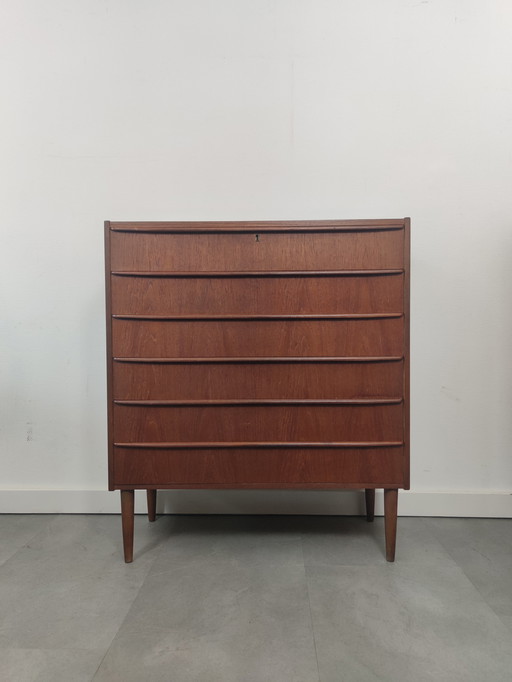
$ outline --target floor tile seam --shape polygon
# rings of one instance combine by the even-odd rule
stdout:
[[[112,638],[103,658],[102,661],[107,654],[129,616],[134,604],[147,580],[150,575],[150,572],[153,564],[156,560],[162,550],[160,546],[155,552],[155,555],[147,568],[146,573],[132,597],[130,599],[124,616],[120,621],[116,632]],[[99,666],[94,675],[94,676],[98,673]],[[138,558],[135,556],[134,561]]]
[[[87,648],[72,646],[57,646],[53,647],[45,646],[6,646],[0,645],[0,652],[9,651],[37,651],[52,652],[67,651],[71,652],[96,653],[103,650],[105,647]]]
[[[325,561],[313,562],[305,562],[305,568],[309,570],[319,568],[361,568],[361,569],[373,567],[379,567],[384,568],[389,564],[383,559],[372,562],[350,562],[342,563]],[[423,562],[417,561],[419,562],[411,562],[403,563],[402,565],[414,566],[415,564],[423,566]],[[398,559],[395,563],[398,564]]]
[[[153,564],[161,553],[162,549],[161,545],[155,550],[155,555],[147,568],[146,574],[131,599],[124,616],[120,621],[119,625],[115,633],[112,637],[109,644],[106,648],[104,653],[94,673],[90,679],[90,682],[94,681],[98,674],[102,665],[110,651],[116,640],[120,634],[124,624],[129,616],[134,604],[142,589],[150,573]],[[135,560],[137,559],[137,555],[134,556]]]
[[[114,636],[111,641],[109,645],[106,649],[96,669],[90,679],[90,682],[93,682],[99,672],[101,667],[107,656],[116,638],[119,633],[119,630]]]
[[[440,520],[449,520],[453,517],[422,517],[425,526],[429,531],[446,550],[447,551],[459,551],[467,549],[472,542],[472,538],[469,538],[468,542],[463,545],[458,545],[454,547],[450,542],[450,538],[445,537],[446,531],[440,528],[436,528],[436,523],[429,523],[430,519],[437,518]],[[491,554],[502,552],[507,555],[512,548],[512,538],[504,537],[506,538],[500,538],[501,545],[498,547],[492,550]],[[475,519],[464,517],[456,517],[457,520],[470,521]],[[503,519],[483,519],[483,520],[492,522],[501,520]],[[473,549],[482,555],[483,553],[474,546]],[[502,545],[506,545],[506,549],[501,549]],[[482,528],[482,535],[485,531]]]
[[[420,564],[408,562],[401,562],[399,560],[389,563],[369,564],[318,564],[306,566],[306,570],[310,573],[310,579],[317,577],[311,574],[317,571],[337,571],[357,569],[363,571],[369,571],[382,573],[385,569],[389,574],[394,572],[395,568],[397,572],[403,568],[405,571],[412,570]],[[494,611],[484,598],[480,591],[465,573],[461,566],[454,562],[451,565],[443,564],[441,569],[454,573],[460,584],[461,579],[465,583],[465,587],[473,592],[490,609]],[[440,568],[439,563],[435,567]]]
[[[467,573],[462,564],[456,555],[460,548],[454,548],[448,545],[448,541],[444,542],[442,538],[438,537],[436,533],[431,529],[429,529],[451,559],[455,565],[477,592],[488,607],[499,619],[501,615],[508,615],[506,614],[500,614],[491,604],[478,586]],[[482,553],[475,549],[475,551],[482,555]],[[428,527],[428,523],[424,525]]]
[[[455,553],[458,556],[465,553],[470,553],[475,554],[493,564],[497,558],[497,560],[506,559],[510,559],[512,548],[506,547],[501,547],[483,550],[483,549],[477,547],[473,544],[468,543],[465,547],[445,547],[452,557]]]
[[[424,532],[428,534],[431,540],[435,541],[444,554],[449,558],[454,567],[461,569],[460,565],[453,555],[450,546],[441,539],[434,529],[428,522],[429,517],[414,517],[421,522]],[[419,559],[416,561],[409,561],[401,565],[416,565],[414,564],[424,565],[424,562]],[[396,563],[398,564],[400,561],[399,551],[397,551]],[[398,540],[397,542],[397,549],[399,550]]]
[[[501,614],[503,615],[499,616],[501,621],[507,629],[512,631],[512,616],[508,616]]]
[[[9,556],[5,560],[0,563],[0,570],[7,563],[13,559],[17,554],[28,546],[36,538],[42,533],[48,529],[48,528],[58,515],[53,514],[51,519],[41,528],[32,535],[29,538],[23,545],[19,547]]]
[[[496,612],[484,597],[480,591],[469,578],[465,573],[460,566],[454,563],[453,565],[444,567],[447,571],[455,572],[459,582],[464,581],[466,593],[462,601],[467,605],[469,598],[473,603],[477,602],[487,613],[490,617],[494,617],[495,622],[499,621],[502,628],[507,632],[512,628],[502,619],[507,617],[506,614],[501,614]],[[306,567],[306,571],[310,574],[308,578],[308,591],[309,589],[310,580],[319,577],[311,574],[316,569],[341,571],[355,568],[351,566],[331,565],[329,566],[325,565],[316,567]],[[364,569],[378,569],[381,567],[374,565],[358,566],[359,570]],[[403,568],[414,568],[413,564],[403,564]],[[395,564],[388,564],[388,568],[392,571]]]
[[[303,560],[304,576],[305,580],[307,600],[308,602],[309,616],[315,654],[316,666],[317,670],[318,682],[321,682],[316,637],[314,625],[311,601],[309,587],[306,562],[305,559],[304,550],[303,533],[301,533],[301,549]]]
[[[180,629],[176,627],[163,627],[153,626],[135,627],[123,626],[115,635],[112,642],[119,637],[145,635],[154,633],[155,634],[180,634]]]
[[[142,580],[138,588],[130,599],[124,616],[120,621],[116,631],[113,635],[107,647],[105,648],[104,653],[94,673],[90,679],[91,682],[95,679],[106,657],[120,633],[123,626],[126,621],[141,590],[146,581],[153,563],[155,561],[161,550],[161,548],[156,551],[154,556],[147,569],[146,574]]]
[[[453,559],[456,563],[457,567],[464,575],[467,580],[472,586],[476,591],[488,607],[494,614],[497,618],[501,620],[501,616],[508,617],[512,617],[512,612],[506,613],[499,611],[494,607],[486,597],[479,587],[472,579],[460,564]]]
[[[171,568],[151,570],[146,578],[151,578],[168,574],[172,574],[174,570],[178,569],[183,570],[201,567],[205,570],[209,567],[215,566],[217,567],[239,568],[241,569],[246,568],[252,569],[259,568],[263,571],[273,569],[274,571],[283,568],[289,569],[293,568],[300,569],[304,569],[304,563],[299,561],[281,562],[262,562],[262,565],[249,561],[241,562],[235,567],[230,560],[223,560],[213,562],[205,558],[204,561],[199,560],[195,563],[183,564],[185,563],[176,562],[169,567]]]
[[[165,548],[161,547],[159,552],[149,571],[149,575],[153,576],[170,573],[177,568],[184,569],[201,565],[228,565],[232,567],[233,563],[233,559],[237,559],[237,555],[233,553],[226,557],[222,557],[218,555],[213,556],[203,556],[197,557],[191,560],[184,556],[182,561],[172,558],[165,559]],[[301,567],[304,565],[303,560],[280,560],[279,561],[265,560],[261,566],[265,568],[294,567],[292,566]],[[154,569],[154,564],[157,559],[160,560],[166,560],[166,568]],[[248,566],[253,567],[257,564],[249,559],[245,561],[240,561],[240,566]],[[302,540],[299,539],[302,557]]]
[[[441,534],[436,531],[434,526],[428,522],[429,517],[417,517],[420,521],[424,531],[426,533],[430,536],[430,538],[436,542],[443,551],[447,553],[454,562],[456,562],[450,550],[453,549],[447,542],[443,541]]]

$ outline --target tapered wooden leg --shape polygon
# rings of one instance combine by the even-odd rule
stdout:
[[[121,490],[121,503],[122,525],[124,552],[125,563],[131,563],[133,560],[133,547],[134,525],[134,490]]]
[[[148,519],[150,522],[154,522],[156,519],[156,509],[157,489],[148,489],[147,492]]]
[[[374,522],[375,497],[375,489],[365,489],[366,513],[366,517],[368,522]]]
[[[397,489],[385,489],[384,492],[385,529],[386,549],[386,560],[392,563],[395,559],[396,536],[397,524],[397,513],[398,491]]]

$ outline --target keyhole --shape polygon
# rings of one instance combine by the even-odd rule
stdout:
[[[256,234],[255,237],[255,241],[258,242],[259,242],[259,234]]]

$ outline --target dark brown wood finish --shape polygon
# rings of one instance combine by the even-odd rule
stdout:
[[[404,218],[404,254],[403,258],[404,264],[404,326],[403,349],[404,364],[403,383],[404,410],[403,412],[404,434],[404,487],[406,490],[410,489],[410,378],[410,251],[411,247],[410,240],[410,218]]]
[[[401,445],[385,447],[334,447],[330,448],[310,447],[287,448],[287,443],[280,447],[247,447],[242,443],[237,447],[227,448],[223,447],[167,448],[115,447],[117,485],[135,488],[145,488],[156,480],[161,488],[187,488],[206,487],[229,488],[360,488],[404,485],[402,467],[403,449]]]
[[[371,488],[366,488],[365,493],[366,513],[368,522],[374,522],[375,495],[375,489]]]
[[[112,325],[113,352],[116,357],[133,357],[139,355],[145,357],[228,357],[304,356],[401,356],[403,349],[403,317],[387,317],[378,319],[287,319],[263,320],[259,319],[219,320],[144,320],[113,318]]]
[[[154,522],[156,519],[156,512],[157,490],[155,489],[148,489],[147,492],[148,519],[150,522]]]
[[[125,489],[121,491],[121,502],[122,526],[124,553],[125,562],[130,564],[133,560],[133,549],[134,527],[134,489]]]
[[[341,309],[347,314],[395,313],[403,311],[403,273],[367,276],[353,275],[312,276],[305,274],[300,276],[258,277],[151,277],[113,275],[112,280],[112,313],[118,315],[233,315],[267,314],[271,309],[275,315],[328,314],[339,314]]]
[[[401,359],[378,361],[316,361],[312,362],[294,361],[251,362],[241,361],[236,363],[203,360],[196,363],[187,359],[183,362],[177,361],[150,362],[114,361],[113,366],[113,398],[117,400],[163,400],[314,399],[401,398],[403,394],[403,363]]]
[[[376,442],[385,441],[402,441],[403,434],[402,415],[403,409],[401,401],[396,404],[375,404],[351,405],[315,404],[308,402],[301,404],[246,404],[194,405],[172,404],[167,406],[114,404],[114,432],[115,442],[252,442],[260,440],[266,442],[326,442],[335,441],[358,442],[368,440]]]
[[[370,231],[390,229],[403,229],[405,219],[335,220],[293,220],[271,221],[139,221],[135,222],[127,221],[114,221],[110,222],[112,231],[162,233],[182,233],[253,232],[307,232],[314,231],[318,232],[363,231]]]
[[[111,258],[110,243],[111,227],[109,221],[105,221],[104,226],[105,262],[106,288],[106,320],[107,374],[107,421],[108,443],[108,472],[109,490],[115,490],[113,442],[114,438],[113,421],[113,383],[112,318],[111,270]]]
[[[133,490],[146,488],[150,521],[156,517],[156,488],[299,488],[321,489],[364,488],[368,521],[373,519],[375,487],[385,488],[386,557],[394,560],[397,489],[409,487],[409,219],[394,220],[183,223],[105,223],[107,298],[109,435],[109,488],[122,490],[123,529],[126,561],[133,557]]]
[[[226,233],[215,231],[181,233],[111,232],[112,271],[171,272],[204,271],[209,272],[224,271],[322,270],[399,269],[403,268],[403,225],[401,230],[389,230],[325,232],[308,231],[263,233],[247,232]]]
[[[396,536],[397,522],[397,514],[398,492],[396,488],[384,490],[385,529],[386,555],[387,561],[392,562],[395,560]]]

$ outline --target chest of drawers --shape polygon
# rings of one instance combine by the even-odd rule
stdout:
[[[105,222],[107,319],[109,490],[120,490],[125,561],[133,560],[133,490],[147,489],[149,518],[154,521],[157,489],[200,488],[275,489],[366,489],[367,518],[372,521],[375,489],[384,488],[387,559],[394,560],[398,488],[409,488],[409,219],[396,220],[241,222]]]

